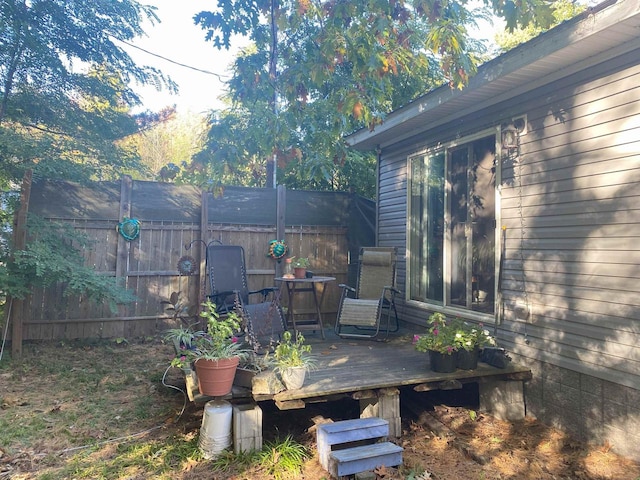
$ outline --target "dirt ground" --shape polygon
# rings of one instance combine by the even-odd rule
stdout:
[[[154,338],[135,342],[83,344],[65,343],[27,345],[21,363],[3,359],[0,363],[0,479],[112,478],[117,479],[167,478],[197,480],[203,479],[262,480],[274,478],[258,468],[214,468],[211,461],[175,458],[170,472],[159,475],[147,458],[132,474],[122,462],[113,470],[91,470],[85,463],[106,464],[122,454],[125,446],[130,449],[153,442],[162,444],[197,437],[202,418],[202,406],[188,403],[183,413],[183,396],[178,390],[167,387],[162,382],[172,349]],[[421,396],[402,391],[403,435],[399,442],[404,447],[403,464],[399,469],[379,469],[376,478],[425,480],[464,479],[601,479],[640,480],[640,465],[615,455],[608,446],[582,444],[556,430],[533,421],[503,422],[477,412],[454,395]],[[314,422],[358,417],[357,404],[352,401],[339,401],[310,406],[302,410],[280,412],[272,404],[263,404],[265,443],[290,433],[307,447],[311,455],[298,478],[317,480],[330,478],[317,462]],[[174,369],[168,372],[164,382],[181,387],[180,373]],[[77,456],[89,446],[91,450],[80,460]]]

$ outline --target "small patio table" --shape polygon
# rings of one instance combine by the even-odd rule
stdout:
[[[286,285],[288,298],[288,305],[287,318],[288,324],[292,325],[296,333],[301,330],[320,330],[322,339],[326,339],[322,321],[321,306],[324,297],[326,284],[331,281],[335,281],[336,277],[319,276],[315,276],[310,278],[290,278],[278,277],[274,280],[282,282]],[[295,321],[294,300],[297,293],[311,292],[313,297],[316,313],[314,318]],[[320,285],[320,296],[318,297],[316,289],[316,284]]]

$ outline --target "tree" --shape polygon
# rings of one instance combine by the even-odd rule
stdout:
[[[140,122],[128,113],[131,107],[140,101],[127,85],[132,81],[175,87],[159,71],[136,65],[122,47],[122,43],[142,34],[141,23],[144,17],[156,22],[154,10],[131,0],[109,1],[61,0],[1,0],[0,5],[0,188],[4,222],[9,219],[8,210],[15,202],[6,195],[8,190],[15,188],[25,171],[32,170],[34,178],[77,180],[114,178],[126,172],[139,169],[138,156],[130,149],[119,147],[117,141],[138,130]],[[0,231],[0,299],[8,295],[20,297],[34,284],[66,277],[74,291],[85,291],[101,299],[124,299],[125,295],[107,278],[99,277],[90,269],[82,267],[81,257],[58,228],[35,229],[34,219],[30,219],[32,241],[25,250],[13,250],[7,238],[12,232],[5,222]]]
[[[121,142],[122,146],[126,146],[135,150],[140,156],[140,160],[146,170],[133,178],[140,178],[164,181],[174,181],[178,180],[189,171],[191,157],[202,150],[206,126],[206,119],[203,115],[191,113],[183,114],[177,114],[175,108],[169,107],[158,113],[144,112],[144,122],[148,125]]]
[[[488,10],[470,10],[467,0],[415,0],[411,2],[376,0],[358,2],[343,0],[225,0],[218,2],[218,10],[196,14],[195,22],[206,31],[206,38],[219,48],[228,48],[233,35],[250,36],[255,48],[246,51],[235,61],[233,78],[228,82],[230,109],[218,116],[210,131],[208,149],[198,158],[221,170],[220,162],[229,170],[240,171],[240,165],[264,164],[267,159],[276,158],[287,182],[309,180],[316,184],[344,187],[347,182],[337,181],[342,167],[353,162],[341,139],[345,134],[362,127],[373,128],[383,121],[388,112],[407,103],[434,86],[446,82],[454,88],[462,88],[481,60],[481,45],[468,38],[467,29],[476,19],[488,15]],[[549,2],[542,0],[519,1],[485,0],[484,4],[505,18],[510,26],[529,23],[547,25],[549,18]],[[243,136],[232,140],[223,134],[233,132]],[[297,172],[290,168],[288,159],[295,159]],[[369,156],[368,169],[376,160]]]
[[[505,52],[539,35],[550,28],[574,17],[586,9],[587,5],[571,0],[558,0],[552,3],[553,15],[553,22],[545,28],[541,25],[534,25],[520,26],[511,30],[507,29],[497,34],[495,40],[501,51]]]
[[[82,0],[6,0],[0,3],[0,88],[0,184],[4,189],[19,178],[26,169],[33,169],[35,177],[78,179],[113,177],[124,169],[136,167],[136,157],[132,152],[119,149],[114,141],[135,131],[138,127],[134,118],[128,114],[129,108],[139,103],[139,99],[127,85],[132,81],[144,83],[152,82],[172,88],[172,84],[158,71],[136,65],[118,42],[127,41],[143,33],[141,26],[142,17],[157,20],[152,8],[143,6],[132,0],[113,2],[86,2]]]

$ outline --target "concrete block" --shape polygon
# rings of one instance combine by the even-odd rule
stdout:
[[[389,422],[389,437],[400,438],[401,434],[400,396],[397,390],[394,392],[388,392],[375,398],[360,399],[360,418],[369,418],[376,417],[384,419]]]
[[[581,393],[579,389],[566,385],[562,385],[561,390],[561,403],[565,408],[575,410],[579,410],[581,402]]]
[[[603,404],[602,397],[598,395],[594,395],[583,391],[581,394],[580,401],[581,415],[585,418],[602,423],[603,419]]]
[[[593,376],[581,374],[581,384],[580,386],[581,390],[590,394],[598,396],[602,396],[603,386],[603,381]]]
[[[562,374],[561,371],[561,367],[555,365],[549,364],[544,364],[543,373],[543,378],[545,382],[549,381],[552,382],[561,383]]]
[[[571,387],[575,389],[580,389],[580,373],[564,368],[560,368],[560,383],[567,386]]]
[[[233,405],[233,427],[234,453],[262,450],[262,409],[255,403]]]
[[[612,447],[612,450],[617,453],[635,460],[640,460],[640,450],[638,446],[640,443],[640,435],[635,435],[629,436],[625,430],[617,428],[614,426],[609,425],[606,429],[606,434],[607,440]]]
[[[603,393],[605,400],[611,400],[617,403],[625,403],[627,396],[627,387],[622,385],[607,381],[603,381]]]
[[[523,381],[511,381],[489,380],[479,384],[480,396],[480,410],[490,413],[500,419],[509,421],[525,419],[525,409]]]
[[[633,407],[638,408],[639,405],[640,407],[640,390],[627,387],[627,403],[629,407]]]

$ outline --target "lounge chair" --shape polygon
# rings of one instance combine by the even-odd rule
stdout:
[[[399,292],[395,287],[396,252],[394,248],[376,247],[365,247],[360,250],[357,284],[356,288],[342,284],[338,285],[342,290],[335,327],[335,331],[340,337],[369,338],[376,338],[381,331],[385,331],[385,338],[391,332],[398,331],[399,325],[395,301],[395,295]],[[391,329],[391,316],[395,318],[395,326]],[[385,327],[380,326],[384,317],[386,317]]]
[[[235,310],[242,318],[248,336],[247,340],[255,350],[262,349],[280,338],[280,334],[286,330],[286,325],[281,310],[279,289],[275,286],[253,291],[248,290],[244,251],[243,247],[234,245],[224,245],[211,242],[207,246],[206,263],[209,276],[210,292],[208,298],[218,307],[218,311],[222,314]]]

